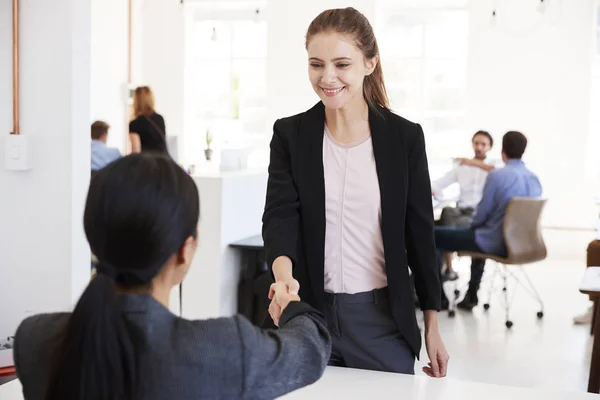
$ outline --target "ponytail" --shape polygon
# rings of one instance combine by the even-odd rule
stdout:
[[[46,400],[135,400],[144,398],[146,384],[141,363],[147,344],[143,328],[135,325],[123,311],[117,288],[125,293],[146,293],[151,296],[153,279],[158,275],[173,254],[181,248],[189,237],[196,234],[200,208],[198,190],[192,178],[166,154],[141,153],[121,158],[99,171],[90,184],[84,215],[84,227],[90,247],[98,258],[97,275],[90,283],[80,298],[66,325],[57,338],[58,342],[46,387]]]
[[[119,307],[115,281],[106,275],[99,274],[90,283],[79,300],[62,335],[62,342],[56,350],[56,356],[48,386],[45,400],[133,400],[141,397],[134,391],[142,386],[137,380],[139,375],[136,346],[140,346],[143,339],[123,317]]]
[[[363,95],[369,106],[375,109],[382,107],[386,109],[390,109],[388,97],[384,82],[383,74],[383,70],[379,61],[378,61],[374,70],[370,75],[366,76],[363,86]]]

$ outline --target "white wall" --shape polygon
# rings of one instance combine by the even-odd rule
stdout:
[[[199,244],[197,252],[183,285],[183,317],[190,319],[197,319],[230,316],[237,312],[237,293],[242,260],[240,251],[229,247],[229,244],[261,233],[261,221],[266,190],[267,178],[266,172],[239,171],[210,174],[194,177],[200,194],[201,213],[199,227]]]
[[[267,131],[272,131],[272,124],[276,119],[300,113],[306,110],[319,101],[308,80],[308,65],[305,47],[305,35],[310,23],[318,14],[327,9],[352,6],[367,16],[370,20],[374,22],[375,9],[374,0],[307,0],[303,1],[293,0],[272,0],[268,2],[267,13],[268,29],[267,100]]]
[[[539,175],[549,201],[545,216],[545,225],[589,228],[597,214],[591,195],[598,186],[584,179],[584,165],[589,129],[591,76],[594,12],[594,0],[548,2],[546,13],[540,15],[533,1],[505,0],[497,3],[497,24],[491,25],[491,3],[483,1],[470,1],[470,39],[468,77],[468,132],[487,128],[500,144],[502,135],[509,129],[519,130],[527,135],[529,142],[525,160]]]
[[[92,4],[91,91],[91,120],[103,120],[111,125],[108,141],[109,146],[118,148],[123,152],[125,143],[129,117],[125,97],[125,86],[127,82],[128,46],[128,1],[118,0],[93,0]]]
[[[0,303],[0,337],[13,334],[19,322],[26,314],[70,309],[89,279],[90,253],[85,240],[82,223],[83,207],[89,179],[90,163],[89,130],[90,110],[90,88],[91,0],[34,0],[21,3],[21,133],[30,137],[31,146],[29,155],[33,169],[24,173],[4,170],[4,142],[12,125],[11,19],[11,4],[7,1],[0,2],[0,60],[7,61],[0,63]]]
[[[156,111],[165,117],[167,135],[181,136],[184,128],[184,29],[184,16],[183,7],[179,1],[151,0],[144,0],[141,10],[141,17],[142,40],[140,76],[135,78],[137,83],[150,85],[155,93],[156,101]]]

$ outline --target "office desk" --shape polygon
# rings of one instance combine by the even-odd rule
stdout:
[[[328,367],[322,379],[308,387],[300,389],[280,398],[286,400],[305,399],[386,399],[421,400],[527,400],[537,399],[552,400],[587,400],[597,399],[596,395],[586,393],[564,392],[553,390],[522,388],[453,380],[449,378],[439,380],[422,376],[413,376],[342,368]],[[21,385],[17,379],[0,387],[0,400],[23,400]]]
[[[600,393],[600,316],[600,308],[599,304],[600,288],[600,267],[588,267],[586,270],[579,288],[580,292],[590,296],[594,301],[594,306],[592,326],[592,331],[594,335],[592,355],[590,366],[588,385],[588,392],[593,393]]]
[[[0,400],[23,400],[24,398],[22,392],[22,388],[19,380],[16,379],[12,381],[2,385],[0,385]]]
[[[304,399],[377,399],[430,400],[529,400],[533,399],[556,400],[575,400],[596,399],[597,396],[585,393],[559,392],[555,390],[549,390],[522,388],[453,380],[451,378],[435,379],[423,376],[414,376],[332,367],[328,367],[322,379],[313,385],[293,392],[280,398],[285,400]]]
[[[264,243],[261,235],[256,235],[230,244],[230,247],[237,248],[245,250],[262,251],[264,248]]]
[[[265,260],[263,239],[261,235],[257,235],[229,244],[230,247],[241,251],[242,257],[242,267],[240,279],[238,287],[238,313],[245,316],[256,325],[261,325],[265,320],[268,314],[267,306],[269,301],[268,296],[269,286],[273,281],[267,267]]]

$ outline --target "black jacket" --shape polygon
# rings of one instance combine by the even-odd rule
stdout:
[[[381,108],[369,110],[369,121],[381,195],[382,231],[391,310],[400,332],[418,357],[420,351],[421,338],[416,319],[412,286],[408,266],[412,271],[415,286],[422,310],[439,310],[441,299],[440,273],[437,266],[430,181],[422,127]],[[324,175],[322,156],[325,116],[324,105],[320,102],[311,109],[301,114],[276,121],[272,140],[265,210],[263,217],[263,235],[268,266],[279,256],[285,255],[292,259],[294,266],[294,277],[300,282],[300,297],[322,312],[324,303],[325,198]]]

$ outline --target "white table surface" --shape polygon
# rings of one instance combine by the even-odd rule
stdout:
[[[0,400],[23,400],[22,389],[19,381],[15,379],[13,381],[0,385]]]
[[[583,278],[580,285],[580,291],[595,292],[600,292],[600,267],[595,266],[591,266],[586,269]]]
[[[582,392],[562,392],[551,390],[520,388],[454,380],[450,378],[438,379],[429,378],[424,376],[412,376],[342,368],[328,367],[323,377],[316,383],[308,387],[295,391],[281,398],[286,400],[301,399],[364,399],[371,400],[375,399],[430,400],[530,400],[534,399],[555,400],[571,400],[598,399],[598,396]],[[531,368],[536,368],[533,362]]]
[[[598,396],[582,392],[562,392],[551,390],[520,388],[454,380],[450,378],[440,379],[435,379],[422,376],[412,376],[342,368],[328,367],[322,379],[312,385],[282,397],[286,400],[301,399],[374,399],[433,400],[530,400],[534,399],[555,400],[575,400],[598,399]],[[21,386],[18,379],[0,386],[0,400],[23,400]]]

